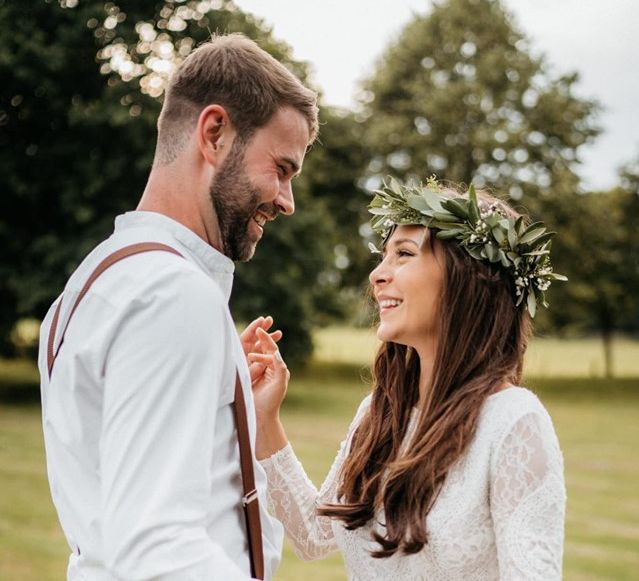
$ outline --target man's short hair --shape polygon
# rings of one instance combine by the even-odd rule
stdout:
[[[288,69],[251,40],[239,33],[215,36],[192,52],[173,75],[166,91],[163,106],[158,121],[158,140],[154,163],[165,165],[174,161],[186,145],[202,110],[210,104],[219,104],[225,108],[240,140],[247,142],[256,130],[266,124],[281,107],[289,106],[299,111],[308,122],[311,143],[315,138],[318,130],[317,94],[303,85]]]

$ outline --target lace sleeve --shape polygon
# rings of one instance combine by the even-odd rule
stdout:
[[[282,523],[298,557],[305,560],[319,559],[336,550],[337,546],[334,537],[330,518],[318,516],[315,511],[319,504],[335,501],[339,472],[349,445],[351,435],[358,424],[368,404],[369,398],[364,399],[349,429],[348,436],[342,443],[330,470],[319,492],[307,476],[303,467],[297,458],[290,444],[272,456],[260,462],[267,474],[269,508]]]
[[[566,499],[563,472],[563,460],[550,418],[545,414],[531,412],[519,418],[505,436],[496,452],[491,475],[491,511],[494,522],[501,580],[530,580],[551,581],[561,579],[565,508]]]
[[[305,560],[319,559],[336,550],[337,546],[334,540],[330,518],[318,516],[315,508],[323,502],[333,502],[337,485],[337,474],[343,460],[343,451],[346,443],[343,442],[331,469],[319,492],[310,480],[296,456],[290,444],[269,458],[260,462],[266,471],[268,482],[268,496],[269,508],[282,523],[298,557]]]

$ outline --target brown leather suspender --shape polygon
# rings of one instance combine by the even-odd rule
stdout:
[[[239,445],[241,474],[243,486],[242,503],[244,510],[247,531],[251,573],[254,578],[264,579],[264,564],[259,504],[255,481],[253,466],[253,455],[251,450],[246,407],[239,375],[236,369],[234,415]],[[177,250],[165,244],[148,242],[135,244],[123,248],[106,257],[95,269],[82,288],[72,308],[64,328],[57,348],[55,348],[55,338],[62,302],[61,298],[53,316],[47,344],[47,361],[49,377],[51,376],[54,364],[62,344],[71,319],[81,301],[97,278],[112,265],[125,258],[137,254],[150,251],[165,251],[182,256]]]
[[[259,502],[255,482],[245,402],[238,371],[236,371],[234,413],[240,451],[240,462],[243,490],[242,505],[243,505],[248,536],[248,543],[252,577],[260,580],[264,579],[264,564]]]
[[[71,319],[81,301],[97,278],[106,270],[114,264],[122,259],[132,255],[150,251],[166,251],[177,255],[182,256],[178,251],[171,247],[160,243],[139,243],[124,247],[108,256],[97,266],[83,286],[73,306],[62,333],[57,349],[54,349],[56,331],[62,304],[62,298],[59,302],[54,315],[48,339],[47,358],[49,377],[51,376],[53,366],[58,353],[64,341],[65,335]]]

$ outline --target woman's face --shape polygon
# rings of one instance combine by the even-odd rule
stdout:
[[[413,347],[419,351],[422,346],[426,347],[437,335],[438,308],[444,277],[444,258],[439,245],[431,245],[429,238],[431,231],[421,226],[398,226],[392,234],[385,247],[382,260],[372,272],[369,277],[380,312],[380,322],[377,332],[377,337],[384,342],[393,342]]]

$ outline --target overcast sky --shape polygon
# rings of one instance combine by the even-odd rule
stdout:
[[[545,54],[555,73],[575,71],[580,73],[579,94],[598,100],[604,108],[598,120],[605,131],[592,145],[582,150],[583,167],[580,172],[586,188],[609,188],[615,184],[618,166],[639,155],[639,0],[503,0],[506,7],[514,13],[517,26],[532,42],[533,50]],[[323,90],[327,104],[349,107],[353,105],[358,82],[370,73],[376,60],[387,44],[395,38],[413,14],[427,12],[431,4],[430,0],[234,0],[240,8],[263,18],[273,29],[275,36],[292,46],[295,58],[311,63],[314,81]]]

